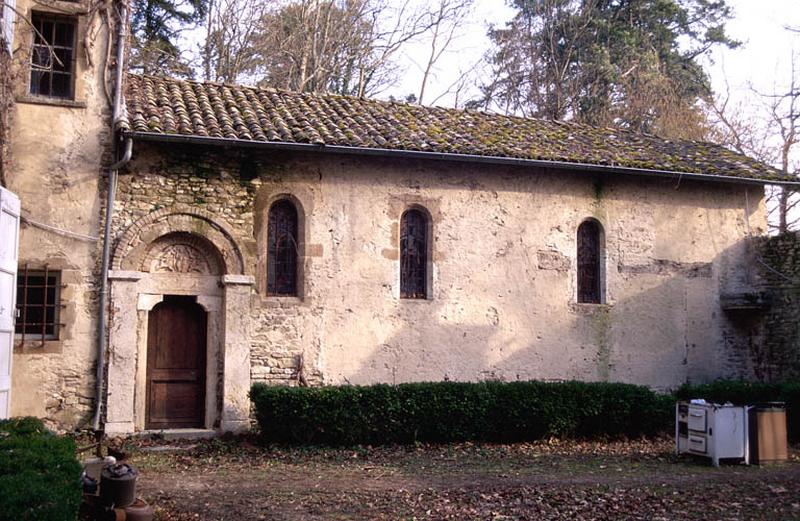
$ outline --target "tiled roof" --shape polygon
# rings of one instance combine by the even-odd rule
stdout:
[[[188,81],[130,74],[127,78],[126,99],[128,118],[120,127],[127,132],[229,139],[250,142],[305,144],[400,151],[411,151],[583,164],[598,166],[711,175],[765,181],[786,181],[779,171],[755,160],[710,143],[691,141],[674,141],[614,128],[601,128],[573,123],[505,116],[467,110],[436,108],[327,94],[305,94],[269,89]]]

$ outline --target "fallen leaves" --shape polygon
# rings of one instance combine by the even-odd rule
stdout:
[[[559,520],[784,519],[800,517],[800,467],[794,447],[790,464],[773,467],[725,466],[718,468],[673,454],[672,440],[664,439],[606,442],[548,440],[536,443],[507,445],[471,444],[339,448],[258,446],[238,440],[200,442],[190,446],[176,442],[126,445],[141,471],[140,494],[157,507],[157,518],[163,521],[280,519],[285,520],[369,519],[380,520]]]

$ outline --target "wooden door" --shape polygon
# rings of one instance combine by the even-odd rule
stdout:
[[[148,336],[146,429],[152,429],[203,427],[205,411],[206,330],[207,318],[205,310],[191,297],[167,296],[149,312]]]

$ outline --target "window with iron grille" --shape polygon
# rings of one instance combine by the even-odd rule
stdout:
[[[590,220],[584,222],[579,226],[577,235],[578,303],[593,303],[597,304],[602,302],[602,283],[601,279],[602,257],[602,233],[599,223]]]
[[[269,295],[280,296],[297,296],[298,220],[298,215],[295,207],[290,200],[281,200],[271,206],[268,217],[268,260],[267,264],[268,286],[267,291]]]
[[[400,298],[415,299],[427,299],[427,274],[428,220],[426,216],[421,210],[412,209],[405,212],[401,217],[400,244]]]
[[[33,340],[51,340],[58,339],[59,331],[60,299],[60,271],[44,269],[37,271],[24,266],[19,268],[17,278],[17,316],[15,324],[15,333],[18,339],[23,343],[28,339]]]
[[[77,21],[73,18],[34,12],[32,16],[32,23],[35,28],[31,57],[30,94],[71,100],[74,96],[74,84],[76,33]]]

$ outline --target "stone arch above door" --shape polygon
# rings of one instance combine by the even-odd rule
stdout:
[[[245,275],[245,265],[241,251],[234,239],[229,227],[217,217],[201,210],[189,209],[165,208],[146,215],[130,226],[120,238],[115,248],[112,260],[112,269],[151,272],[177,272],[219,275]]]

